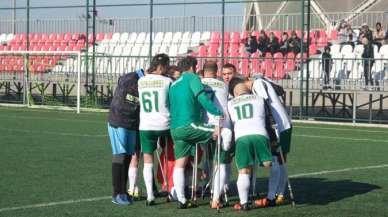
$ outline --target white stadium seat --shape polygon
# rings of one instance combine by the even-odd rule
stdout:
[[[181,41],[182,37],[182,33],[181,32],[177,32],[175,33],[174,34],[172,40],[172,45],[178,45]]]
[[[166,32],[164,35],[163,44],[165,44],[170,45],[172,41],[173,37],[173,33],[171,32]]]
[[[343,45],[343,47],[341,49],[341,53],[345,55],[349,53],[352,53],[353,51],[353,47],[350,45]]]
[[[120,42],[119,40],[120,44],[125,44],[127,42],[129,35],[129,33],[127,32],[123,32],[125,33],[122,33],[120,37]]]
[[[144,44],[144,43],[146,39],[146,33],[144,32],[142,32],[138,34],[137,37],[136,41],[135,42],[136,45],[134,46],[138,45],[140,45]]]
[[[190,47],[194,47],[198,46],[200,42],[201,36],[200,32],[194,32],[192,35],[190,46]]]
[[[137,36],[138,36],[136,32],[132,32],[129,36],[128,39],[127,44],[132,45],[136,42]]]

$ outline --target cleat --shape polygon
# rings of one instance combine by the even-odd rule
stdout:
[[[285,203],[285,197],[283,195],[279,195],[276,197],[275,204],[277,205],[281,205]]]
[[[119,194],[114,197],[112,197],[112,203],[119,205],[128,205],[132,204],[132,199],[131,197],[127,197],[127,195],[125,194]]]
[[[149,202],[147,199],[145,204],[148,208],[148,206],[155,206],[156,204],[155,200],[150,200]]]
[[[237,203],[236,203],[233,208],[234,210],[239,211],[248,211],[250,209],[248,203],[243,204]]]
[[[263,198],[261,199],[255,200],[255,205],[259,207],[271,207],[276,206],[276,202],[275,199],[271,200],[267,198]]]
[[[128,195],[132,197],[133,199],[133,200],[137,201],[141,199],[140,196],[139,192],[137,191],[133,192],[128,190]]]
[[[179,201],[177,201],[177,208],[180,209],[184,209],[195,208],[198,206],[190,201],[186,201],[186,203],[184,203],[184,204]]]

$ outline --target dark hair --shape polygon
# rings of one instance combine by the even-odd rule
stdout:
[[[282,35],[286,35],[289,36],[288,33],[289,32],[283,32]]]
[[[198,71],[197,70],[196,74],[201,77],[202,76],[203,78],[204,74],[204,70],[203,69]]]
[[[331,50],[330,46],[325,46],[324,49],[325,53],[328,49],[329,54]]]
[[[171,67],[170,65],[167,71],[167,75],[171,78],[173,78],[173,76],[176,70],[177,71],[182,72],[182,71],[179,67],[175,65],[171,65]]]
[[[381,22],[377,22],[376,25],[377,27],[379,25],[381,28]]]
[[[218,66],[216,62],[214,61],[208,61],[204,64],[203,69],[205,71],[210,71],[214,73],[217,73],[218,69]]]
[[[197,59],[195,57],[189,56],[187,56],[185,57],[179,61],[178,66],[182,71],[186,71],[190,70],[191,67],[194,70],[192,71],[196,71]]]
[[[229,90],[228,88],[229,94],[232,94],[230,95],[234,96],[234,89],[238,84],[243,83],[247,80],[241,77],[237,76],[235,77],[233,77],[230,81],[228,86]]]
[[[167,67],[169,66],[170,60],[169,56],[167,54],[161,53],[163,54],[158,54],[153,57],[149,68],[148,71],[147,69],[148,73],[150,73],[156,70],[158,66],[162,66]]]
[[[235,65],[234,65],[230,63],[226,63],[225,66],[224,64],[222,68],[232,68],[235,74],[237,71]]]

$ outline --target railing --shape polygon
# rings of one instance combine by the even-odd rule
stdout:
[[[185,17],[153,17],[153,30],[154,32],[201,31],[221,31],[222,16],[187,16]],[[100,32],[149,32],[149,17],[130,17],[124,18],[112,17],[110,18],[97,18],[96,30]],[[83,18],[58,18],[56,19],[34,19],[30,20],[30,32],[85,32],[86,20]],[[288,14],[265,14],[259,15],[266,30],[276,30],[283,31],[287,30],[300,29],[300,13],[290,13]],[[387,29],[388,23],[383,21],[388,20],[388,12],[380,11],[382,12],[367,12],[360,14],[355,18],[350,21],[351,25],[357,27],[366,22],[369,26],[374,27],[376,22],[382,22],[383,29]],[[225,31],[241,31],[244,16],[240,15],[225,15]],[[343,13],[324,13],[333,25],[352,14],[350,11]],[[0,22],[0,33],[11,33],[14,25],[13,20],[3,18]],[[311,23],[311,29],[324,29],[328,28],[318,17],[312,14]],[[21,33],[26,32],[26,20],[15,20],[16,30],[17,33]],[[275,20],[272,19],[276,16]]]

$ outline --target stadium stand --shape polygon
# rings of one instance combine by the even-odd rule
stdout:
[[[150,34],[145,32],[125,32],[105,33],[101,32],[96,35],[97,52],[96,69],[97,74],[120,74],[143,66],[147,63],[150,44],[149,40]],[[263,54],[257,52],[250,55],[245,52],[244,42],[251,32],[224,32],[224,63],[229,62],[235,65],[240,72],[246,75],[259,72],[273,79],[281,79],[288,78],[298,67],[301,57],[291,52],[284,54],[275,52],[273,56],[269,53]],[[172,57],[178,57],[187,54],[189,50],[193,50],[192,54],[199,58],[199,67],[203,64],[206,59],[213,58],[221,58],[221,32],[158,32],[153,35],[152,54],[165,53]],[[83,51],[86,45],[86,35],[82,33],[71,33],[30,33],[29,38],[31,51]],[[362,78],[362,63],[360,59],[363,49],[363,45],[356,45],[354,49],[349,45],[342,45],[332,43],[331,48],[332,57],[339,60],[334,62],[331,74],[331,78]],[[71,57],[55,56],[35,56],[30,58],[30,69],[33,73],[56,72],[72,73],[81,63]],[[320,50],[331,42],[335,41],[337,37],[336,29],[328,32],[323,29],[310,32],[310,55],[312,59],[309,64],[310,72],[310,78],[320,78],[322,73]],[[21,51],[26,50],[27,42],[27,34],[0,34],[0,51]],[[22,72],[24,68],[22,56],[0,56],[0,72]],[[375,45],[375,52],[376,64],[373,68],[373,72],[382,72],[387,64],[386,60],[381,60],[388,57],[388,45],[383,45],[379,51]],[[89,52],[92,52],[93,37],[89,33]],[[281,40],[282,31],[274,31],[275,36]],[[81,64],[81,73],[85,71],[85,64]],[[259,35],[259,31],[254,31],[252,35]],[[296,31],[297,35],[301,35],[301,31]],[[307,33],[303,41],[307,42]],[[386,78],[381,74],[380,79]],[[347,73],[343,74],[344,70],[351,73]],[[91,63],[89,67],[91,72]]]

